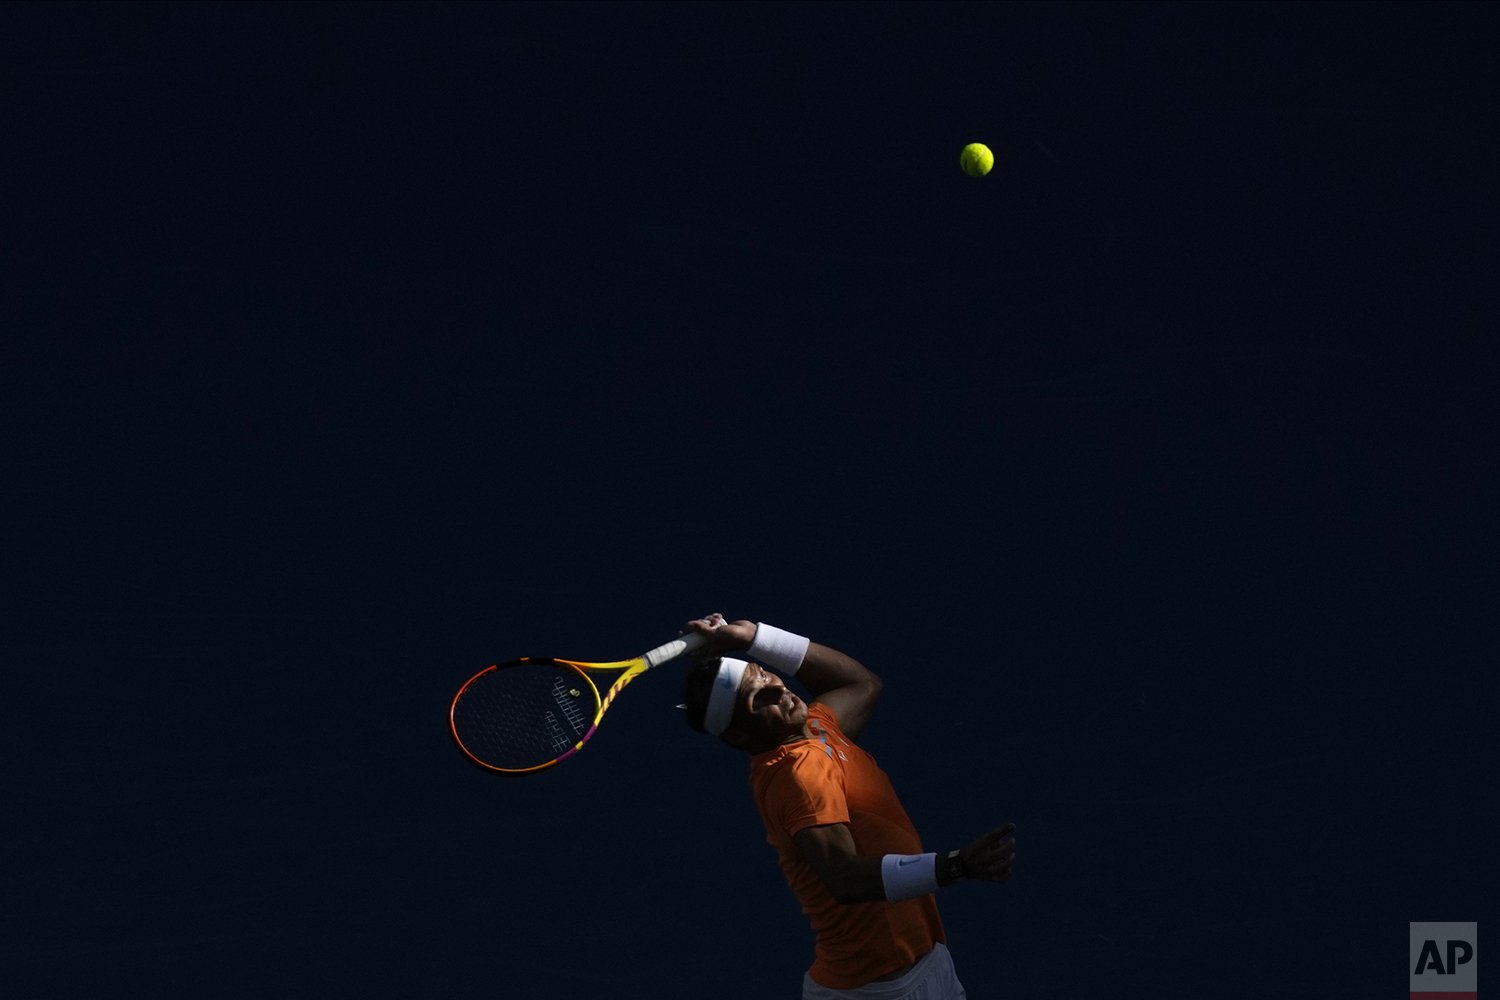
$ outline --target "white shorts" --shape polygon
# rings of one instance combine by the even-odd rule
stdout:
[[[931,952],[918,961],[906,974],[895,980],[872,982],[851,990],[830,989],[814,982],[809,976],[804,975],[802,998],[806,1000],[966,1000],[966,994],[956,975],[949,951],[942,943],[937,943]]]

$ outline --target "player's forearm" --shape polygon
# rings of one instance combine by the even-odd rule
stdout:
[[[882,685],[879,677],[855,659],[833,648],[772,626],[745,620],[722,626],[715,635],[720,648],[746,649],[754,660],[785,675],[795,675],[815,697],[840,689],[859,686],[877,698]]]
[[[796,676],[815,697],[835,689],[860,684],[877,689],[881,686],[881,679],[857,660],[833,648],[812,641]]]
[[[885,882],[882,857],[854,856],[832,865],[824,876],[824,883],[838,902],[844,904],[884,901],[888,901],[890,889]],[[957,881],[957,877],[949,873],[944,865],[937,865],[934,874],[938,888],[944,887]]]
[[[838,903],[847,904],[884,901],[886,897],[881,870],[882,859],[877,857],[854,856],[841,861],[824,875],[824,883]]]

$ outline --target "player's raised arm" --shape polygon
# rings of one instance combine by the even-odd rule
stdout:
[[[815,703],[823,703],[833,710],[844,733],[851,738],[858,738],[884,689],[881,679],[857,660],[833,648],[811,641],[797,676],[814,696]]]
[[[882,692],[883,686],[879,677],[857,660],[840,651],[774,627],[747,620],[728,622],[716,614],[689,623],[689,628],[707,635],[711,652],[748,651],[753,660],[789,676],[794,674],[814,696],[814,701],[828,706],[838,718],[840,728],[851,738],[858,738]]]

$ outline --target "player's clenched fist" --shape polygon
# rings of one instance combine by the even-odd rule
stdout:
[[[967,878],[1005,883],[1010,878],[1015,856],[1015,823],[1008,823],[981,836],[961,851]]]
[[[757,623],[749,620],[729,621],[721,614],[715,613],[686,623],[689,631],[703,635],[707,642],[697,655],[700,660],[716,657],[727,652],[748,649],[757,634]]]

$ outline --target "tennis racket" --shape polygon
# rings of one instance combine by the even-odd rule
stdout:
[[[490,666],[469,679],[457,692],[450,709],[450,729],[459,749],[474,763],[491,772],[515,776],[536,772],[560,763],[580,751],[596,731],[603,716],[621,689],[648,670],[702,646],[706,640],[700,633],[688,633],[629,660],[601,663],[583,662],[552,658],[523,658]],[[621,674],[602,697],[593,677],[617,672]]]

